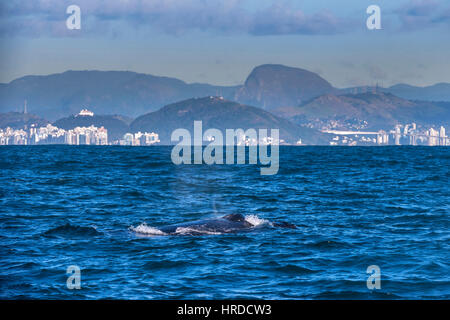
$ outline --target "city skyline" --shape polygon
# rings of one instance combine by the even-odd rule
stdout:
[[[49,144],[88,145],[110,145],[133,146],[149,146],[157,144],[160,142],[158,133],[152,132],[128,132],[123,135],[122,139],[112,140],[108,140],[108,130],[102,126],[99,128],[92,125],[88,127],[76,127],[72,129],[65,130],[48,123],[45,127],[38,127],[33,124],[28,128],[13,129],[9,127],[5,128],[0,128],[0,145],[26,145]],[[416,123],[401,125],[396,125],[394,129],[387,132],[386,130],[370,131],[334,130],[331,128],[321,130],[323,133],[330,134],[329,146],[345,145],[349,146],[366,145],[405,145],[450,146],[450,138],[446,134],[446,127],[440,126],[437,130],[433,127],[419,129]],[[242,145],[248,146],[261,144],[262,142],[250,141],[247,137],[243,136],[242,144],[238,140],[238,145]],[[95,114],[87,109],[82,109],[75,117],[93,117]],[[207,137],[202,141],[210,143],[215,141],[211,137]],[[300,136],[296,145],[303,145]]]

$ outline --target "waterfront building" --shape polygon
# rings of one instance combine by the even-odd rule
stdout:
[[[446,130],[445,129],[442,125],[440,128],[439,135],[439,145],[442,146],[446,146],[447,144]]]
[[[428,145],[430,146],[434,146],[438,145],[438,131],[433,128],[431,128],[427,131],[428,141]]]
[[[401,131],[401,129],[399,125],[398,124],[395,128],[395,135],[394,133],[395,139],[395,145],[400,145]]]
[[[160,142],[158,134],[153,132],[149,133],[147,132],[141,133],[143,132],[138,132],[134,134],[130,133],[126,133],[121,140],[117,141],[114,142],[114,144],[122,145],[135,146],[149,146]]]
[[[94,115],[95,114],[91,111],[87,109],[83,109],[75,116],[86,116],[93,117]]]

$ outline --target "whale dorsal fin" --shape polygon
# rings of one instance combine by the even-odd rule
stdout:
[[[223,217],[222,218],[227,220],[237,222],[241,222],[245,221],[245,217],[241,214],[230,214]]]

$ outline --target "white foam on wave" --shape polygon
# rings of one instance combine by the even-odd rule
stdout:
[[[255,227],[265,225],[271,224],[270,223],[268,220],[260,218],[256,215],[246,215],[245,218],[246,221],[251,224]]]
[[[130,229],[131,230],[137,233],[149,235],[167,235],[164,232],[156,228],[149,226],[144,223],[136,227],[131,226]]]
[[[218,235],[222,233],[218,232],[217,232],[205,230],[198,230],[194,228],[186,227],[178,227],[175,232],[175,233],[180,234],[187,234],[198,233],[212,235]]]

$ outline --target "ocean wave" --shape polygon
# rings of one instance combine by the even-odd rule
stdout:
[[[88,227],[82,226],[72,225],[68,222],[67,224],[53,228],[50,229],[45,232],[44,233],[45,236],[95,236],[103,234],[100,232],[93,226]]]
[[[147,225],[148,224],[142,223],[144,224],[141,224],[136,227],[131,226],[129,229],[132,231],[133,231],[140,234],[151,235],[165,235],[167,234],[158,229]]]
[[[304,267],[292,264],[288,264],[286,265],[282,265],[274,269],[275,271],[284,273],[296,275],[305,274],[315,273],[319,271],[314,270]]]
[[[165,259],[167,260],[158,260],[146,262],[143,267],[148,270],[154,271],[157,270],[167,270],[173,268],[182,268],[190,265],[190,264],[184,261],[180,261],[176,260],[177,261]]]
[[[256,215],[246,215],[245,218],[246,221],[251,224],[255,227],[266,225],[270,225],[270,223],[268,220],[260,218]]]

